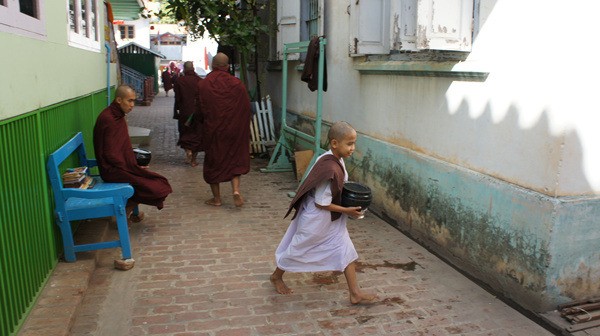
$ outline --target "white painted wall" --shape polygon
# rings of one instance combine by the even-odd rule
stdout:
[[[100,6],[98,19],[100,23],[99,28],[101,50],[95,51],[69,46],[69,28],[66,19],[66,6],[52,6],[46,5],[44,14],[46,21],[46,36],[40,39],[25,37],[0,31],[0,63],[4,66],[0,88],[0,121],[66,100],[89,94],[107,88],[107,74],[106,51],[104,44],[104,27],[105,15],[104,6]],[[110,85],[116,85],[116,69],[115,64],[110,64]]]
[[[121,37],[119,29],[119,25],[115,24],[115,40],[118,46],[120,47],[132,42],[144,47],[150,49],[150,26],[149,19],[141,19],[130,21],[124,21],[123,25],[130,25],[134,26],[134,39],[121,39]]]
[[[324,95],[324,117],[326,121],[345,120],[354,125],[361,133],[429,155],[551,196],[600,195],[600,133],[597,129],[600,119],[597,102],[598,90],[594,83],[600,74],[594,50],[598,50],[594,23],[600,4],[592,1],[559,2],[553,1],[482,0],[479,32],[465,66],[478,63],[490,74],[484,82],[457,81],[452,79],[390,75],[364,75],[354,69],[354,64],[363,60],[348,57],[349,20],[346,1],[326,1],[326,35],[328,39],[327,53],[329,89]],[[311,93],[300,79],[300,71],[290,70],[287,108],[312,117],[316,108],[316,93]],[[280,79],[276,79],[268,92],[276,101],[281,100]],[[281,74],[271,73],[273,79]],[[291,69],[298,63],[290,62]]]
[[[155,47],[151,50],[154,50],[164,55],[166,60],[170,60],[181,61],[182,59],[182,51],[184,47],[181,45],[161,45],[159,46],[153,46]]]
[[[181,59],[183,62],[188,61],[193,61],[196,68],[202,68],[206,73],[210,72],[210,65],[212,61],[212,57],[216,55],[218,47],[218,43],[214,40],[208,37],[207,35],[202,38],[194,40],[192,38],[189,34],[187,40],[188,41],[187,45],[183,47],[182,52]],[[208,63],[208,67],[204,66]],[[206,55],[205,52],[205,47],[206,49]]]

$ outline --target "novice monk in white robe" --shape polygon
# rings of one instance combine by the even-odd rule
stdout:
[[[350,156],[354,152],[357,133],[347,122],[336,122],[330,129],[328,135],[330,150],[319,157],[303,182],[289,208],[287,216],[294,207],[296,211],[289,227],[276,251],[276,269],[270,278],[279,294],[289,294],[293,292],[284,282],[282,278],[285,271],[296,272],[343,271],[348,284],[351,304],[374,303],[378,296],[361,292],[356,277],[355,262],[358,256],[345,225],[349,215],[356,218],[361,215],[361,207],[341,207],[341,195],[344,182],[348,180],[348,176],[343,159]]]

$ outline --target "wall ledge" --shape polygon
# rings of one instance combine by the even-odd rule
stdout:
[[[468,62],[434,62],[412,61],[365,61],[356,63],[353,68],[362,74],[375,75],[396,75],[409,76],[432,77],[446,77],[459,80],[480,81],[485,81],[489,73],[485,71],[478,65]]]

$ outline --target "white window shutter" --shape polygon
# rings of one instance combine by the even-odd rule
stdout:
[[[277,20],[278,24],[277,43],[277,60],[283,60],[283,44],[290,43],[299,42],[300,36],[300,0],[277,0]],[[299,59],[299,53],[288,54],[288,60],[295,60]]]
[[[390,51],[390,0],[350,0],[350,12],[352,25],[350,41],[350,56],[356,56],[370,54],[388,54]]]
[[[417,48],[421,50],[423,49],[442,50],[467,51],[471,51],[473,7],[473,0],[418,0],[417,11]]]
[[[325,35],[324,25],[325,17],[325,11],[324,13],[325,8],[324,1],[326,0],[318,0],[318,8],[319,18],[318,22],[319,30],[318,29],[320,37],[321,36]]]
[[[417,0],[391,0],[391,29],[390,33],[391,38],[390,42],[391,50],[405,50],[416,51],[416,40],[417,6]]]

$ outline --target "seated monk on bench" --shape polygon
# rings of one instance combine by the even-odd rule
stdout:
[[[127,202],[127,217],[134,222],[140,222],[143,218],[143,213],[135,214],[132,212],[139,203],[155,206],[160,210],[166,197],[173,191],[166,177],[149,170],[147,166],[138,166],[132,147],[125,116],[132,111],[135,104],[136,96],[134,89],[127,85],[122,85],[117,88],[115,100],[105,109],[101,112],[96,121],[93,134],[94,148],[101,178],[107,182],[114,182],[129,183],[134,189],[134,194]]]

